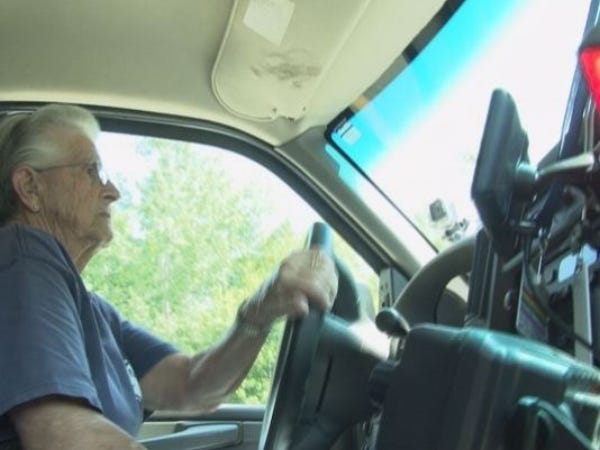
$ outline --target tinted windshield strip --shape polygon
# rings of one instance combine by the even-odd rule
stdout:
[[[373,98],[393,80],[407,66],[418,56],[435,37],[438,33],[455,14],[465,0],[447,0],[440,9],[411,41],[403,51],[374,84],[365,91],[364,96],[370,99]],[[331,122],[336,123],[345,115],[349,112],[344,111]],[[348,109],[351,111],[358,109],[352,105]]]
[[[416,58],[419,54],[437,34],[441,28],[445,25],[458,9],[464,2],[464,0],[447,0],[438,12],[417,35],[413,40],[406,48],[402,54],[406,62],[409,63]]]

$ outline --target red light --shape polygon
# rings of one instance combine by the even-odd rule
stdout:
[[[580,61],[582,66],[583,72],[594,100],[598,109],[600,109],[600,47],[590,47],[583,50],[580,54]]]

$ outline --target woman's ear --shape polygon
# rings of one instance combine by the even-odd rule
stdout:
[[[36,213],[40,211],[40,181],[37,172],[29,166],[20,166],[13,172],[12,179],[13,188],[21,204],[31,212]]]

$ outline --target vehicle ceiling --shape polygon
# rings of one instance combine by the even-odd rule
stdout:
[[[324,125],[360,96],[398,56],[442,6],[444,0],[301,0],[126,0],[3,0],[0,6],[0,102],[67,102],[166,114],[216,122],[251,134],[275,146],[290,141],[309,128]]]
[[[344,185],[344,181],[332,174],[329,161],[316,154],[313,143],[319,141],[319,150],[323,149],[325,126],[350,105],[364,103],[363,92],[376,90],[387,68],[404,64],[403,52],[444,6],[457,0],[297,0],[1,0],[0,8],[0,112],[29,107],[33,104],[52,102],[73,103],[92,107],[96,112],[110,109],[173,116],[187,123],[191,120],[206,121],[248,134],[267,143],[307,174],[325,197],[331,198],[346,227],[374,243],[381,257],[408,273],[413,273],[435,253],[408,222],[394,230]]]

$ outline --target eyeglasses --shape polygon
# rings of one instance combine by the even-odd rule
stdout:
[[[107,185],[109,181],[109,176],[103,168],[100,162],[87,162],[83,163],[77,163],[57,165],[35,170],[39,172],[49,171],[52,170],[66,168],[84,167],[85,171],[92,181],[98,183],[103,186]]]

